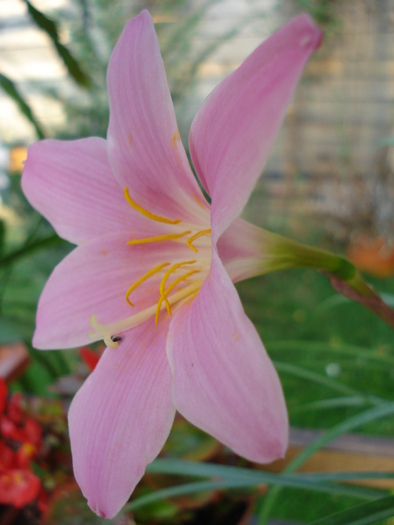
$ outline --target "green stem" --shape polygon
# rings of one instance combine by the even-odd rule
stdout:
[[[394,310],[387,305],[378,294],[363,278],[352,263],[346,259],[327,251],[307,246],[278,235],[265,231],[264,235],[265,247],[269,255],[269,265],[265,262],[264,273],[293,268],[309,268],[318,270],[329,278],[334,289],[349,299],[359,302],[386,322],[394,330]]]

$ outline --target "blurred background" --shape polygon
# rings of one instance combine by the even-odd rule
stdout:
[[[33,443],[35,450],[28,462],[17,466],[40,480],[33,491],[29,480],[12,484],[22,501],[5,494],[0,477],[0,523],[101,523],[85,506],[72,477],[65,416],[68,402],[95,364],[102,348],[40,353],[30,347],[39,293],[53,268],[73,247],[57,237],[47,222],[31,209],[20,190],[20,176],[28,146],[42,137],[70,139],[94,135],[105,137],[109,117],[105,78],[109,56],[127,20],[146,8],[151,12],[157,31],[183,142],[187,150],[189,124],[203,100],[220,81],[238,67],[255,48],[277,28],[302,11],[308,11],[325,31],[324,43],[308,65],[293,100],[268,163],[243,216],[257,225],[317,247],[326,248],[349,257],[392,306],[394,302],[394,9],[393,0],[108,0],[0,0],[0,373],[12,395],[7,402],[19,407],[20,419],[13,420],[5,404],[2,417],[16,427],[9,436],[0,423],[1,442],[15,453],[24,445]],[[335,294],[326,277],[310,270],[295,270],[254,279],[237,285],[246,311],[256,325],[283,381],[292,427],[313,432],[330,427],[381,400],[393,400],[394,372],[394,348],[392,330],[357,303],[353,304]],[[265,491],[261,489],[229,493],[207,492],[201,495],[163,501],[119,517],[116,523],[184,523],[251,523]],[[273,519],[304,523],[349,506],[349,499],[287,489],[272,510]],[[246,463],[179,418],[163,455],[244,465]],[[382,456],[380,439],[392,439],[394,420],[390,417],[358,428],[387,467],[394,471],[394,441]],[[310,469],[323,470],[346,467],[353,441],[336,463],[322,455]],[[172,477],[148,477],[140,490],[142,494],[180,481]],[[294,434],[290,456],[307,443],[307,434]],[[29,416],[42,428],[31,434],[24,429]],[[12,467],[0,461],[0,473]]]

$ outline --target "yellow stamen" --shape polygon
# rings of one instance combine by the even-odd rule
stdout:
[[[155,319],[155,325],[158,321],[158,318],[162,303],[164,301],[169,315],[172,315],[169,302],[166,296],[165,287],[166,282],[169,276],[175,271],[179,268],[186,264],[192,264],[196,262],[196,259],[191,261],[186,261],[174,264],[171,268],[167,270],[161,281],[160,286],[160,298],[157,307]]]
[[[118,334],[140,325],[154,315],[157,309],[156,304],[148,308],[120,321],[108,324],[102,324],[98,322],[95,315],[90,316],[89,321],[95,332],[89,332],[88,337],[93,341],[98,341],[102,339],[108,347],[115,348],[119,345],[117,342],[112,340],[111,338],[114,334]],[[177,292],[168,298],[170,305],[174,304],[183,299],[191,296],[201,288],[203,280],[198,280]]]
[[[187,240],[187,246],[191,249],[197,253],[198,251],[192,244],[193,241],[202,236],[210,235],[211,233],[211,229],[206,229],[208,230],[202,230],[198,232],[192,236]]]
[[[126,293],[126,300],[130,306],[134,306],[134,304],[129,300],[129,296],[133,290],[134,290],[141,284],[153,275],[159,272],[164,267],[169,265],[170,263],[166,262],[159,265],[155,267],[149,271],[143,276],[130,286]]]
[[[155,325],[157,325],[160,312],[162,305],[163,300],[166,300],[166,306],[167,308],[168,301],[166,297],[162,297],[162,295],[159,300],[156,308],[155,321]],[[171,310],[169,311],[171,312]],[[169,314],[171,315],[171,313]]]
[[[190,261],[186,261],[174,264],[167,270],[161,281],[160,286],[160,295],[163,296],[165,295],[164,289],[167,280],[170,275],[179,268],[187,264],[192,264],[196,262],[196,260],[192,260]]]
[[[145,244],[149,243],[165,241],[170,240],[174,240],[179,238],[192,232],[190,230],[177,234],[167,234],[154,237],[138,239],[133,239],[127,242],[127,245],[134,245]]]
[[[192,275],[199,272],[201,270],[193,270],[179,277],[164,291],[164,295],[166,296],[181,282],[185,280]]]
[[[166,304],[167,310],[170,316],[172,314],[169,303],[167,297],[168,293],[169,293],[181,282],[185,280],[192,275],[199,272],[201,270],[193,270],[179,277],[165,290],[163,295],[161,295],[159,300],[158,303],[155,318],[155,324],[157,324],[162,302],[164,300]]]
[[[128,204],[141,214],[152,220],[168,224],[177,224],[181,222],[181,219],[174,220],[163,217],[153,214],[135,202],[131,199],[127,186],[124,190],[124,195]]]

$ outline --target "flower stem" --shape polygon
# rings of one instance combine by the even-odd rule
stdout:
[[[359,302],[386,322],[394,330],[394,310],[387,305],[373,288],[363,278],[352,263],[344,258],[328,251],[310,247],[278,235],[266,232],[269,245],[268,249],[271,259],[270,270],[290,268],[313,268],[324,274],[329,278],[334,289],[347,298]]]

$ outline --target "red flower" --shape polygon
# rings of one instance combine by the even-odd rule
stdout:
[[[16,461],[15,452],[10,448],[2,441],[0,441],[0,471],[3,469],[8,469],[14,466]]]
[[[0,413],[4,412],[7,401],[8,389],[6,383],[4,379],[0,378]]]
[[[80,347],[79,352],[80,356],[90,371],[93,371],[97,364],[101,356],[88,347]]]
[[[6,505],[12,505],[15,507],[20,508],[35,500],[39,495],[41,484],[40,479],[29,470],[14,470],[0,469],[0,503]]]
[[[15,424],[19,425],[23,422],[25,415],[25,411],[22,405],[22,394],[19,392],[13,394],[10,398],[8,402],[6,411],[8,416]]]

